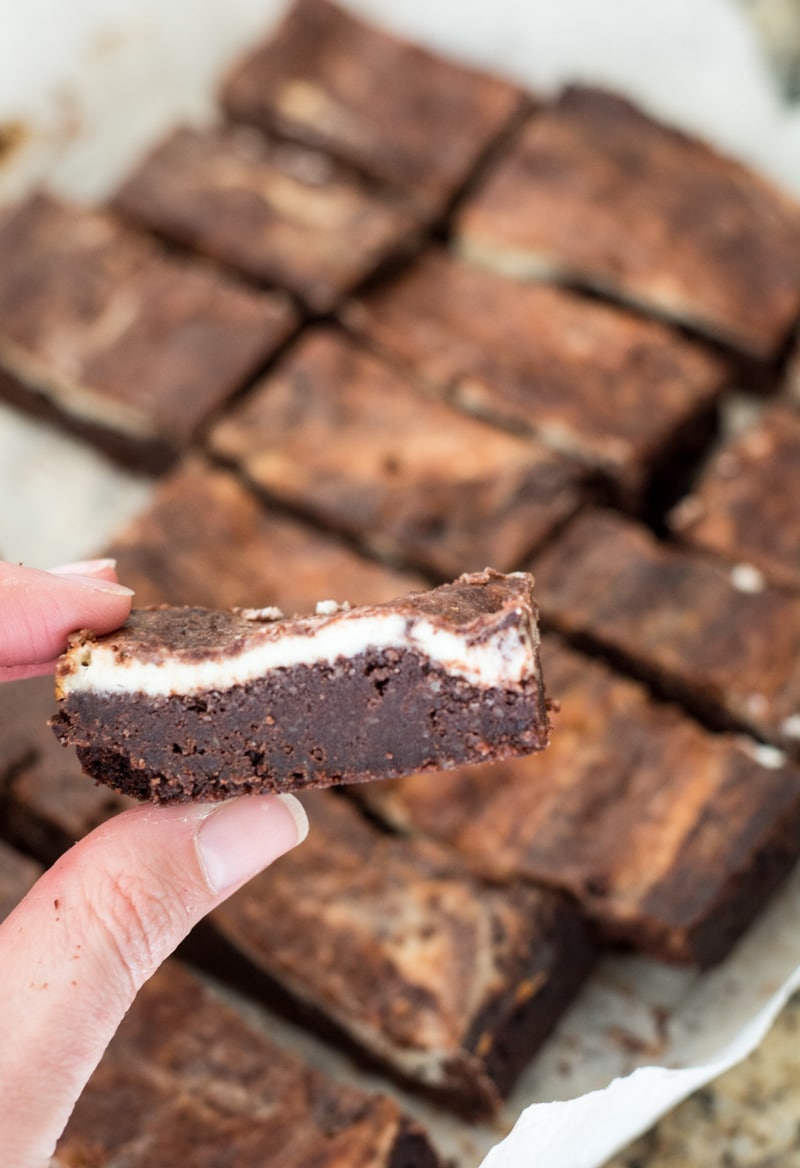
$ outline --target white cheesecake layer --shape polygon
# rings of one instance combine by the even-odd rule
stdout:
[[[110,694],[135,692],[155,697],[200,693],[209,690],[222,690],[250,682],[271,670],[301,665],[334,664],[370,650],[405,649],[425,656],[434,666],[481,688],[515,686],[535,672],[534,647],[536,634],[529,621],[501,629],[489,639],[471,643],[468,636],[443,629],[425,618],[392,613],[364,616],[344,612],[325,620],[312,632],[275,634],[274,625],[262,638],[248,637],[240,652],[205,660],[172,658],[162,662],[125,659],[112,643],[83,643],[71,652],[72,671],[59,670],[59,695],[84,692]]]

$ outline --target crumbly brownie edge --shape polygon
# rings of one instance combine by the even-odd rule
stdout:
[[[347,660],[277,669],[246,685],[186,696],[150,697],[134,694],[70,693],[50,723],[61,742],[74,745],[86,773],[123,793],[160,802],[218,799],[247,792],[298,789],[388,777],[533,752],[546,746],[549,729],[545,693],[537,671],[513,687],[482,687],[452,676],[408,649],[367,650]]]

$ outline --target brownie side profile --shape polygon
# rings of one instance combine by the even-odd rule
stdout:
[[[568,1005],[594,962],[593,945],[576,909],[558,895],[517,884],[498,889],[472,875],[454,853],[427,841],[390,836],[363,817],[353,802],[327,791],[304,797],[314,828],[301,848],[252,882],[212,914],[212,924],[229,951],[212,950],[223,959],[222,976],[232,976],[285,1008],[291,1001],[307,1020],[406,1083],[473,1118],[496,1111],[503,1096]]]
[[[685,430],[701,427],[725,385],[726,367],[707,351],[664,326],[561,289],[517,281],[449,257],[444,251],[431,250],[394,278],[343,309],[344,320],[393,359],[398,360],[430,386],[467,411],[520,433],[533,434],[544,444],[599,469],[619,483],[626,496],[635,495],[657,460],[662,460]]]
[[[6,743],[19,743],[22,748],[15,766],[0,766],[0,796],[2,800],[4,836],[45,864],[51,864],[65,850],[111,816],[131,805],[131,801],[104,786],[88,782],[76,756],[60,747],[47,723],[56,710],[52,677],[46,676],[0,684],[0,740],[7,761]]]
[[[555,278],[578,282],[686,324],[760,358],[771,358],[783,343],[800,311],[800,209],[794,201],[744,166],[715,152],[709,145],[658,122],[624,98],[598,89],[571,86],[550,107],[534,114],[512,146],[463,209],[458,227],[459,247],[471,257],[515,276]]]
[[[275,34],[233,67],[221,90],[221,101],[230,119],[256,124],[286,137],[324,149],[387,183],[412,191],[420,202],[442,210],[469,176],[486,151],[524,105],[523,93],[516,86],[437,56],[362,21],[327,0],[296,0]]]
[[[800,855],[800,771],[790,766],[769,769],[730,736],[708,734],[676,708],[652,701],[641,687],[549,637],[544,638],[543,651],[548,688],[558,706],[550,749],[539,757],[450,771],[432,784],[419,775],[357,789],[357,794],[374,813],[401,831],[432,837],[457,849],[471,867],[494,881],[530,880],[572,894],[608,942],[619,942],[662,960],[708,966],[724,958]]]
[[[439,1161],[423,1130],[389,1099],[335,1083],[280,1046],[218,998],[176,961],[170,961],[144,986],[78,1102],[57,1148],[55,1164],[62,1168],[176,1168],[210,1168],[213,1162],[242,1168],[435,1168]]]
[[[108,551],[117,560],[118,578],[135,590],[137,606],[166,603],[218,608],[276,606],[288,616],[313,611],[320,599],[355,605],[386,601],[426,586],[422,577],[393,569],[358,555],[338,539],[265,505],[233,475],[198,458],[188,458],[160,483],[148,508],[119,533]]]
[[[173,257],[108,213],[69,205],[38,194],[0,219],[0,393],[17,405],[56,420],[99,444],[105,451],[139,469],[161,470],[197,433],[219,407],[256,372],[294,327],[295,314],[284,297],[248,289],[200,261],[193,263]]]
[[[797,503],[800,493],[800,416],[792,409],[774,406],[765,411],[756,425],[724,441],[714,452],[691,492],[675,506],[670,517],[671,528],[683,541],[740,565],[740,575],[749,573],[755,587],[760,573],[777,586],[800,591],[800,520]]]
[[[268,138],[256,129],[242,125],[198,130],[187,128],[176,130],[137,167],[114,196],[114,208],[167,238],[216,258],[257,282],[287,289],[315,312],[329,312],[345,294],[388,259],[413,247],[422,231],[423,217],[406,196],[363,181],[320,152]]]
[[[212,451],[239,466],[253,484],[278,501],[352,537],[377,554],[425,569],[444,579],[491,564],[503,572],[514,568],[579,505],[584,471],[532,440],[515,437],[468,417],[424,393],[412,380],[334,331],[318,330],[306,334],[260,384],[210,432]]]
[[[320,611],[317,616],[284,620],[273,609],[230,612],[168,606],[134,610],[121,630],[101,638],[78,633],[57,666],[58,711],[50,722],[62,744],[75,746],[85,772],[122,793],[159,802],[219,799],[238,794],[363,781],[544,749],[550,725],[538,662],[537,612],[528,575],[503,576],[488,569],[426,593],[414,593],[382,605]]]
[[[606,653],[658,687],[661,692],[680,699],[712,724],[744,729],[796,753],[800,736],[800,598],[773,588],[738,566],[729,567],[694,552],[659,543],[647,529],[611,512],[592,511],[578,518],[535,563],[538,597],[547,620],[560,631]]]

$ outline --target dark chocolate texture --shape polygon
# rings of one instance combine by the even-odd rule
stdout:
[[[460,246],[475,259],[517,276],[560,278],[579,282],[697,328],[761,358],[772,357],[787,338],[800,309],[800,210],[794,201],[741,164],[720,155],[703,142],[661,124],[623,98],[598,89],[572,87],[548,108],[536,113],[464,209],[458,227]]]
[[[265,380],[210,433],[213,451],[239,465],[254,484],[279,501],[355,538],[376,553],[419,566],[445,579],[491,564],[503,572],[515,568],[578,505],[584,471],[530,439],[518,438],[468,417],[421,391],[411,380],[336,332],[319,330],[306,334]]]
[[[171,256],[106,212],[78,208],[38,194],[0,220],[0,392],[16,404],[55,419],[95,441],[108,452],[141,468],[160,469],[197,434],[213,413],[258,370],[294,327],[295,316],[285,298],[249,289],[199,261],[193,263]]]
[[[387,1098],[337,1084],[286,1051],[210,993],[177,962],[171,961],[145,985],[87,1086],[57,1147],[56,1168],[147,1168],[211,1168],[212,1163],[245,1168],[434,1168],[439,1161],[421,1128]]]
[[[345,292],[360,283],[384,262],[413,246],[421,233],[424,218],[406,197],[363,182],[321,153],[293,144],[271,140],[252,127],[239,126],[200,131],[186,128],[176,131],[135,170],[115,196],[115,208],[162,235],[226,263],[254,281],[287,289],[317,313],[331,311]]]
[[[391,837],[364,818],[351,802],[328,791],[304,797],[314,828],[302,846],[251,883],[213,913],[212,924],[231,949],[224,966],[230,977],[235,953],[243,967],[237,975],[269,997],[282,990],[306,1012],[400,1078],[474,1117],[493,1111],[577,991],[593,962],[593,945],[577,911],[562,897],[517,883],[497,889],[470,873],[455,854],[428,841]]]
[[[792,596],[698,553],[659,543],[647,529],[610,512],[599,511],[582,514],[535,564],[537,593],[547,619],[562,632],[599,648],[658,687],[663,692],[681,699],[712,724],[744,728],[778,745],[797,751],[800,729],[800,596]]]
[[[256,124],[292,139],[322,148],[382,180],[413,192],[420,202],[442,210],[472,172],[484,154],[523,106],[523,93],[513,85],[436,56],[365,23],[326,0],[296,0],[275,34],[233,68],[222,89],[222,102],[230,118]]]
[[[416,769],[431,770],[541,749],[547,744],[548,717],[535,644],[535,610],[528,577],[487,572],[380,606],[367,607],[340,618],[315,617],[288,621],[253,621],[237,615],[190,608],[136,610],[121,631],[98,639],[98,645],[110,648],[119,665],[120,693],[70,688],[70,675],[82,673],[94,640],[77,637],[58,668],[59,710],[51,722],[61,742],[74,745],[86,773],[124,793],[163,802],[218,798],[260,790],[286,790],[399,775]],[[276,667],[240,684],[153,696],[137,692],[135,683],[126,686],[125,663],[201,666],[205,662],[225,662],[241,652],[292,635],[312,639],[331,620],[398,617],[410,624],[419,616],[428,618],[439,635],[458,634],[465,665],[469,664],[471,647],[491,646],[510,631],[525,644],[526,668],[519,681],[474,683],[460,673],[458,659],[451,670],[410,641],[383,648],[370,646],[307,664]]]
[[[465,410],[516,432],[534,434],[544,445],[578,459],[610,476],[627,496],[633,496],[686,431],[701,424],[723,389],[726,372],[722,363],[669,328],[557,288],[524,283],[469,265],[432,250],[392,280],[344,309],[344,319],[389,356],[403,363],[428,385]]]
[[[707,733],[675,707],[653,702],[639,685],[614,675],[608,668],[546,637],[542,649],[549,692],[559,704],[551,746],[541,757],[450,771],[433,783],[420,775],[358,789],[358,796],[375,813],[402,831],[427,835],[456,848],[472,868],[497,881],[531,880],[572,894],[610,942],[621,942],[665,960],[709,965],[722,959],[800,855],[800,771],[788,765],[770,770],[733,738]]]

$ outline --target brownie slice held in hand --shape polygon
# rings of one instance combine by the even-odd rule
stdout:
[[[278,609],[215,611],[205,609],[160,607],[135,611],[121,630],[101,638],[78,633],[57,668],[58,711],[51,723],[62,743],[75,745],[85,771],[123,793],[160,802],[213,799],[257,791],[282,791],[393,776],[536,751],[547,744],[548,717],[538,658],[537,612],[528,574],[503,575],[488,569],[427,592],[412,593],[388,603],[358,609],[323,601],[314,616],[284,620]]]

